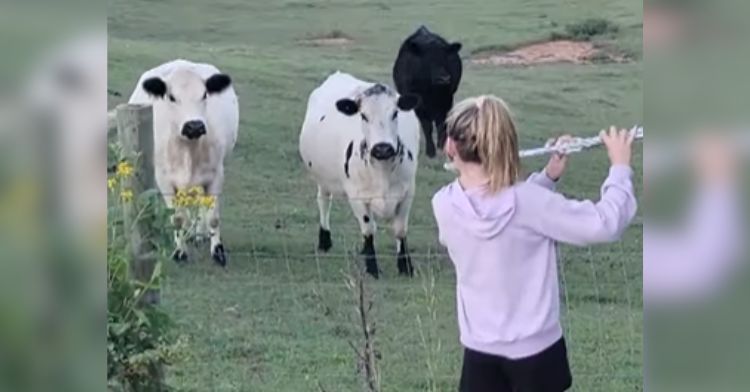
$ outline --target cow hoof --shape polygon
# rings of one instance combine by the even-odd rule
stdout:
[[[379,279],[379,270],[376,268],[372,269],[368,268],[366,268],[366,272],[375,279]]]
[[[176,249],[173,253],[171,257],[176,263],[183,263],[187,261],[188,259],[187,253],[180,249]]]
[[[219,245],[215,246],[212,252],[212,257],[215,262],[222,267],[226,267],[227,263],[227,257],[224,248],[222,244],[217,244]]]
[[[399,255],[397,261],[399,271],[399,275],[411,277],[415,276],[414,275],[414,269],[409,255]]]
[[[428,143],[426,146],[426,156],[430,158],[434,158],[436,155],[436,151],[435,147],[432,143]]]
[[[367,274],[371,275],[374,279],[379,279],[380,271],[377,264],[376,257],[373,255],[365,255],[365,270]]]
[[[321,227],[319,230],[318,249],[321,251],[326,252],[332,248],[331,232]]]

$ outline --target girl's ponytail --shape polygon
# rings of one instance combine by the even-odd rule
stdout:
[[[459,156],[464,162],[472,162],[481,164],[489,177],[490,181],[489,186],[490,192],[495,193],[516,183],[519,177],[520,169],[520,162],[516,129],[507,105],[501,99],[494,96],[481,96],[476,98],[469,98],[459,103],[452,111],[447,121],[447,127],[448,137],[455,141]]]

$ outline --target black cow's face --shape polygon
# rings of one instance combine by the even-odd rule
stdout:
[[[449,70],[449,64],[459,52],[462,46],[458,41],[447,45],[443,44],[432,43],[428,45],[411,42],[408,45],[410,52],[422,59],[422,74],[429,76],[431,84],[437,86],[446,86],[451,85],[453,76]]]

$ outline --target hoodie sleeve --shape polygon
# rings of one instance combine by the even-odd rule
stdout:
[[[555,190],[556,182],[548,177],[544,170],[532,173],[528,178],[526,182],[536,184],[550,190]]]
[[[444,187],[433,196],[431,204],[432,204],[432,208],[435,219],[438,232],[438,240],[441,245],[446,246],[443,236],[443,231],[441,228],[441,220],[440,216],[442,193],[446,192]]]
[[[539,210],[534,212],[536,219],[529,220],[531,227],[541,234],[560,242],[581,246],[598,243],[616,241],[628,226],[635,215],[637,207],[631,179],[632,171],[630,167],[622,165],[615,165],[610,168],[609,174],[601,188],[601,199],[596,202],[590,200],[582,201],[566,199],[562,194],[551,192],[545,192],[538,205],[533,207]]]

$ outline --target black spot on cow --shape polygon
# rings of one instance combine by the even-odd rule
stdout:
[[[359,155],[360,157],[363,161],[365,165],[367,165],[368,159],[365,158],[368,156],[368,148],[366,140],[363,139],[360,143],[359,148]]]
[[[322,122],[325,118],[327,116],[323,115],[320,119],[319,121]]]
[[[453,104],[454,95],[459,85],[462,74],[462,65],[459,53],[462,44],[456,42],[450,43],[440,36],[423,26],[404,40],[400,48],[393,69],[394,82],[399,95],[414,94],[419,96],[421,103],[416,107],[415,112],[420,121],[425,137],[427,156],[434,157],[436,153],[435,143],[433,139],[433,129],[437,127],[437,147],[441,149],[445,141],[445,119]]]
[[[383,94],[393,95],[393,91],[391,89],[384,85],[380,83],[375,84],[364,91],[363,94],[366,97]]]
[[[370,217],[368,215],[364,215],[363,218],[363,222],[365,223],[369,223],[370,221]]]
[[[308,161],[308,167],[312,167],[312,162],[310,161]]]
[[[345,157],[344,170],[345,174],[347,178],[350,178],[349,169],[349,165],[350,159],[353,153],[353,141],[351,141],[347,148]]]
[[[411,151],[409,150],[407,150],[407,155],[409,160],[412,161],[413,161],[413,155]]]

